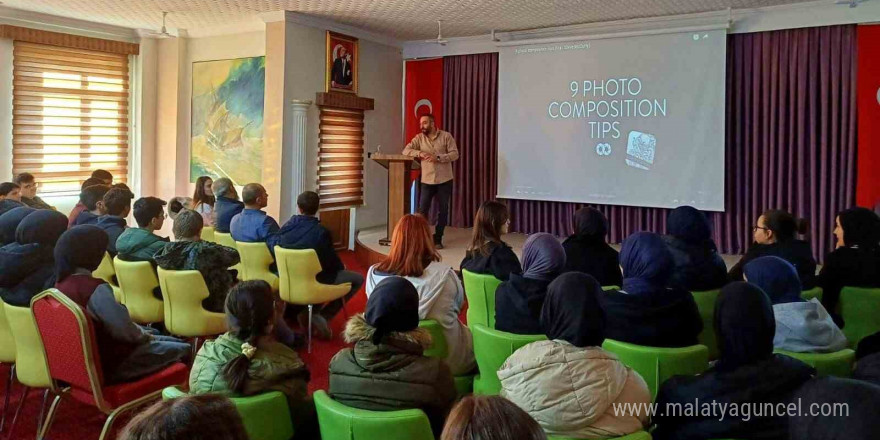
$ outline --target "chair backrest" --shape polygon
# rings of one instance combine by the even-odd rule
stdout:
[[[431,347],[423,352],[424,356],[445,359],[448,355],[448,347],[443,330],[438,321],[431,319],[426,320],[421,320],[419,323],[419,327],[428,331],[432,339],[432,343]]]
[[[115,274],[115,269],[113,265],[113,262],[109,254],[106,251],[99,267],[91,274],[95,277],[103,280],[108,283],[113,284],[113,277]]]
[[[51,388],[51,380],[45,353],[41,337],[32,313],[29,307],[17,307],[4,303],[3,307],[13,338],[15,342],[13,346],[15,350],[16,374],[18,381],[26,386],[37,388]]]
[[[315,277],[322,269],[321,265],[316,253],[313,249],[298,250],[294,249],[285,249],[276,245],[275,255],[279,273],[279,292],[282,300],[289,303],[302,305],[309,304],[318,304],[337,299],[346,294],[351,288],[350,283],[338,285],[330,285],[319,283]]]
[[[261,242],[255,243],[236,242],[235,245],[239,252],[241,260],[240,268],[241,272],[239,277],[242,281],[253,280],[263,280],[270,284],[274,290],[278,291],[278,276],[271,272],[270,268],[274,260],[266,244]]]
[[[605,339],[602,348],[615,354],[623,363],[639,373],[646,382],[653,400],[662,382],[675,375],[694,375],[702,373],[708,369],[708,349],[702,345],[677,348],[666,348],[642,346],[609,339]]]
[[[235,240],[232,238],[231,233],[225,233],[214,231],[214,239],[216,243],[225,246],[233,248],[233,249],[237,249]]]
[[[237,409],[249,438],[255,440],[288,440],[293,436],[294,432],[287,401],[285,395],[277,390],[246,397],[231,397],[230,399]],[[176,387],[167,387],[162,392],[162,398],[166,400],[182,397],[188,395]]]
[[[107,413],[109,408],[102,396],[103,379],[93,325],[81,307],[56,289],[49,289],[32,299],[31,308],[45,350],[50,376],[54,381],[61,382],[79,392],[79,396],[90,395],[92,404]]]
[[[823,294],[823,289],[817,286],[811,289],[806,290],[802,291],[801,296],[803,300],[809,301],[813,298],[818,298],[821,302]]]
[[[315,391],[313,396],[317,412],[322,440],[434,440],[429,420],[424,412],[418,409],[394,411],[371,411],[352,408],[335,401],[323,390]]]
[[[547,340],[546,335],[521,335],[504,332],[492,329],[477,323],[472,329],[474,350],[475,355],[480,374],[474,381],[474,394],[497,395],[501,390],[501,384],[496,373],[507,359],[518,349],[533,342]]]
[[[153,290],[159,286],[158,278],[150,262],[141,261],[137,262],[122,261],[117,255],[114,259],[114,267],[122,291],[123,303],[127,307],[133,321],[142,324],[158,323],[164,321],[164,308],[163,301],[154,297]]]
[[[493,329],[495,325],[495,292],[502,281],[489,274],[480,274],[471,272],[467,270],[462,270],[465,293],[468,301],[467,320],[468,327],[472,327],[475,323],[483,325]]]
[[[774,350],[775,353],[782,354],[799,360],[817,369],[818,375],[823,375],[847,378],[851,376],[855,359],[855,351],[851,349],[845,349],[840,351],[831,353],[805,353],[791,352],[783,350]]]
[[[14,338],[8,321],[6,317],[5,308],[0,300],[0,363],[14,363],[15,361],[16,348]]]
[[[201,233],[200,238],[205,241],[212,242],[216,242],[215,235],[215,231],[214,227],[210,226],[204,226]]]
[[[610,285],[608,286],[601,286],[602,290],[607,292],[609,291],[613,291],[620,290],[620,287],[615,285]]]
[[[703,329],[698,338],[699,343],[707,347],[709,354],[709,359],[713,360],[718,358],[718,351],[714,323],[714,309],[720,290],[711,290],[709,291],[696,291],[692,293],[702,320],[703,325]]]
[[[841,292],[840,299],[840,304],[844,325],[843,331],[848,340],[851,347],[856,347],[859,341],[865,337],[880,331],[880,288],[868,288],[844,287]]]
[[[157,271],[161,290],[163,294],[164,324],[169,333],[185,337],[196,337],[220,334],[226,331],[225,314],[209,312],[202,307],[202,300],[209,297],[209,291],[200,272],[193,270],[184,270],[180,271],[166,270],[159,267]]]

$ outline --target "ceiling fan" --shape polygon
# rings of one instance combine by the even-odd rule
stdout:
[[[434,43],[439,45],[444,46],[447,44],[448,40],[442,38],[442,21],[439,20],[437,21],[438,25],[438,35],[436,39],[433,39],[425,40],[426,43]]]
[[[173,38],[176,36],[168,32],[166,26],[166,17],[169,12],[162,11],[162,24],[161,28],[159,32],[151,32],[145,36],[162,39]]]
[[[851,8],[856,8],[859,4],[864,2],[868,0],[840,0],[835,2],[838,4],[843,5],[847,5]]]

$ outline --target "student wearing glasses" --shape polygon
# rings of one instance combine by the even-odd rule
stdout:
[[[54,207],[45,202],[39,197],[36,195],[39,184],[35,179],[33,175],[29,173],[20,173],[14,177],[14,183],[20,186],[21,202],[25,205],[35,209],[55,209]]]
[[[816,286],[816,262],[809,242],[797,238],[798,234],[805,235],[808,230],[808,222],[804,219],[797,219],[789,212],[782,210],[771,210],[763,213],[758,219],[756,224],[753,228],[754,242],[738,263],[729,272],[730,281],[743,281],[743,269],[746,263],[763,256],[777,256],[789,262],[796,268],[804,290],[809,290]]]

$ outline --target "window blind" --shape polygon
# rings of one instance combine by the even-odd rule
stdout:
[[[321,106],[320,111],[319,134],[318,187],[322,209],[333,208],[356,207],[363,205],[363,159],[364,115],[363,110],[352,110]]]
[[[129,142],[129,62],[128,55],[14,41],[13,60],[13,174],[27,172],[33,174],[40,185],[40,194],[79,194],[81,182],[89,177],[94,169],[102,168],[114,174],[114,181],[125,182],[128,172]]]

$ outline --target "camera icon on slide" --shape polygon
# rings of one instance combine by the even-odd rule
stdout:
[[[609,143],[598,143],[596,146],[596,151],[597,155],[602,156],[609,156],[611,153],[612,149]]]
[[[626,163],[629,166],[644,170],[649,170],[653,164],[655,156],[656,140],[655,136],[650,134],[635,131],[631,131],[628,136]]]

